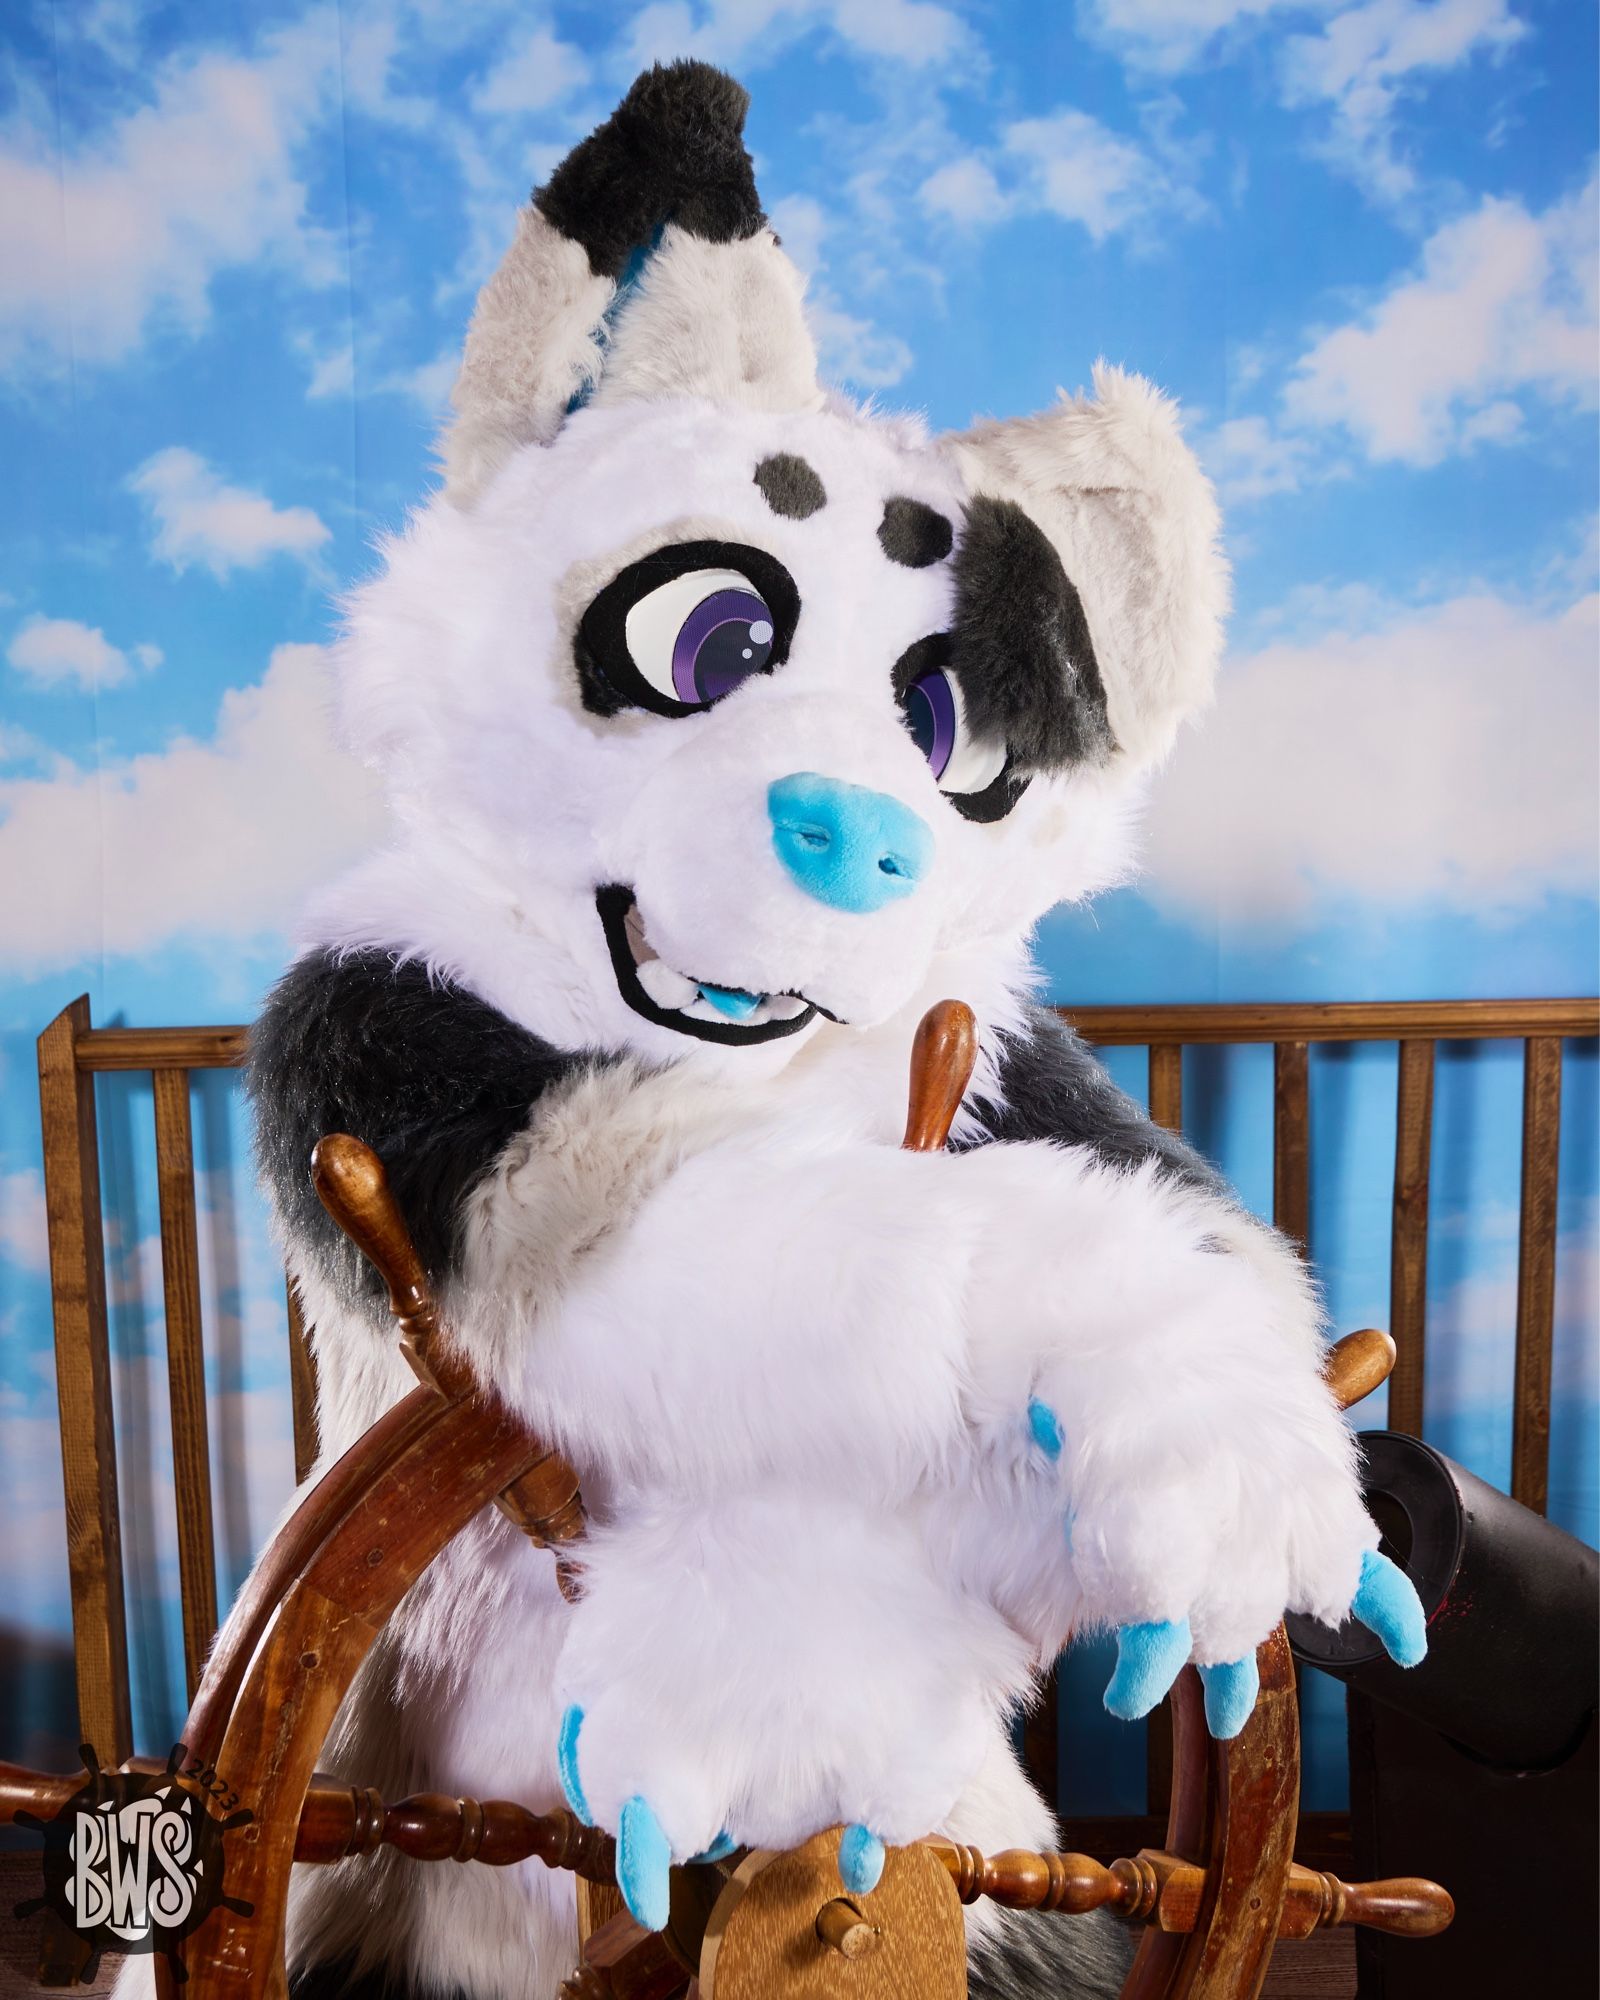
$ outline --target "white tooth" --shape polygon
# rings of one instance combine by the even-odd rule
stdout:
[[[766,1002],[762,1012],[772,1019],[786,1020],[795,1018],[806,1010],[809,1003],[799,996],[783,994],[773,996]]]
[[[637,966],[637,975],[642,986],[658,1006],[674,1010],[685,1009],[698,999],[699,990],[695,982],[677,972],[658,957],[652,957]]]

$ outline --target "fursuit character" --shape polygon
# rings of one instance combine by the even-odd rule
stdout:
[[[783,1847],[843,1820],[846,1880],[869,1888],[884,1846],[940,1828],[986,1848],[1053,1843],[1052,1821],[1011,1754],[1008,1721],[1070,1628],[1119,1632],[1112,1712],[1147,1713],[1188,1659],[1200,1663],[1213,1731],[1236,1732],[1254,1701],[1254,1649],[1287,1607],[1370,1622],[1401,1658],[1421,1652],[1421,1616],[1360,1504],[1351,1435],[1322,1382],[1319,1310],[1299,1262],[1180,1141],[1154,1128],[1031,992],[1030,931],[1045,910],[1119,877],[1142,784],[1211,687],[1227,590],[1214,502],[1167,401],[1141,379],[1100,366],[1091,396],[942,438],[821,389],[796,275],[763,217],[741,136],[745,93],[703,64],[653,69],[534,197],[473,318],[442,451],[445,481],[351,600],[340,670],[347,734],[388,781],[394,842],[325,895],[253,1038],[260,1163],[317,1344],[323,1457],[341,1452],[410,1386],[374,1281],[319,1209],[306,1170],[317,1137],[342,1128],[377,1148],[473,1366],[578,1468],[594,1522],[580,1604],[491,1509],[422,1577],[370,1657],[329,1741],[329,1767],[396,1796],[420,1788],[557,1801],[618,1833],[621,1885],[641,1922],[664,1921],[667,1864],[727,1841]],[[570,1881],[540,1868],[419,1870],[390,1851],[299,1883],[289,1943],[301,1994],[384,1991],[548,2000],[575,1956]],[[975,1995],[1114,1992],[1129,1951],[1116,1925],[986,1912],[969,1929]],[[976,1009],[981,1065],[947,1153],[899,1151],[908,1049],[923,1008],[948,995]]]

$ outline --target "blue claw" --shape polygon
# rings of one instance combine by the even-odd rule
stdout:
[[[585,1713],[580,1706],[570,1705],[562,1716],[558,1741],[558,1774],[563,1793],[572,1811],[586,1825],[593,1825],[593,1819],[584,1794],[579,1776],[577,1756],[579,1736]]]
[[[708,1864],[718,1862],[734,1852],[738,1844],[727,1831],[722,1830],[710,1846],[690,1858],[692,1864]]]
[[[665,1928],[669,1917],[671,1851],[664,1829],[643,1795],[635,1795],[624,1804],[620,1817],[616,1851],[616,1879],[630,1914],[646,1929],[657,1932]]]
[[[876,1887],[881,1878],[885,1864],[886,1852],[883,1841],[863,1825],[853,1824],[846,1827],[841,1839],[838,1858],[840,1875],[846,1890],[853,1894],[866,1894]]]
[[[1146,1623],[1123,1627],[1117,1632],[1118,1662],[1104,1696],[1104,1707],[1117,1718],[1131,1721],[1147,1715],[1166,1694],[1189,1657],[1193,1642],[1187,1619]]]
[[[1253,1654],[1236,1662],[1200,1667],[1198,1671],[1204,1688],[1204,1703],[1208,1730],[1215,1740],[1230,1740],[1239,1734],[1253,1710],[1259,1690],[1259,1673],[1256,1658]]]
[[[1402,1667],[1415,1667],[1427,1654],[1426,1620],[1420,1600],[1406,1573],[1377,1551],[1368,1550],[1363,1555],[1358,1589],[1350,1613],[1376,1635],[1392,1659]]]
[[[1063,1449],[1064,1440],[1058,1417],[1048,1405],[1036,1398],[1029,1401],[1027,1416],[1032,1438],[1048,1459],[1053,1461],[1059,1458]]]

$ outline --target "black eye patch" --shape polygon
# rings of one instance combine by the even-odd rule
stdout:
[[[879,543],[891,561],[908,568],[924,568],[942,560],[950,553],[955,538],[951,522],[934,508],[914,499],[896,496],[886,502],[878,533]]]
[[[980,736],[1006,742],[1018,773],[1067,769],[1079,763],[1103,763],[1117,747],[1108,719],[1105,689],[1081,599],[1052,544],[1034,520],[1013,502],[980,495],[970,501],[953,567],[956,596],[951,658],[971,728]]]
[[[702,712],[749,677],[771,672],[787,659],[800,612],[799,594],[785,566],[765,551],[720,540],[672,544],[634,561],[601,589],[580,618],[574,644],[575,665],[583,707],[602,717],[637,708],[674,718]]]

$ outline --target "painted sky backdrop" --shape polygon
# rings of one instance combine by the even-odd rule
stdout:
[[[1560,0],[651,0],[643,6],[392,0],[273,5],[16,0],[0,38],[0,1053],[0,1753],[71,1762],[67,1607],[33,1049],[39,1027],[81,990],[103,1024],[247,1019],[280,964],[305,889],[374,834],[366,787],[329,739],[324,672],[333,600],[430,480],[429,449],[475,290],[508,240],[518,202],[653,58],[695,53],[730,66],[754,91],[748,135],[773,220],[804,267],[825,367],[844,385],[950,425],[1039,407],[1107,354],[1175,392],[1225,502],[1237,604],[1218,710],[1184,745],[1154,799],[1142,880],[1045,928],[1041,952],[1059,999],[1353,998],[1593,992],[1596,984],[1596,11]],[[1433,1205],[1429,1434],[1486,1476],[1507,1479],[1520,1095],[1516,1050],[1441,1053]],[[222,1570],[231,1589],[289,1486],[280,1280],[248,1182],[244,1124],[229,1080],[195,1092]],[[174,1551],[159,1504],[166,1442],[149,1084],[111,1081],[101,1107],[140,1747],[164,1748],[180,1711]],[[1315,1059],[1315,1243],[1342,1327],[1385,1317],[1395,1054],[1382,1048]],[[1569,1047],[1564,1120],[1552,1513],[1593,1540],[1597,1505],[1595,1062],[1593,1045]],[[1186,1082],[1196,1132],[1259,1207],[1270,1205],[1270,1059],[1262,1051],[1195,1054]],[[1128,1733],[1086,1735],[1069,1787],[1085,1809],[1134,1804],[1141,1756]],[[1338,1796],[1338,1743],[1324,1732],[1311,1802]]]

